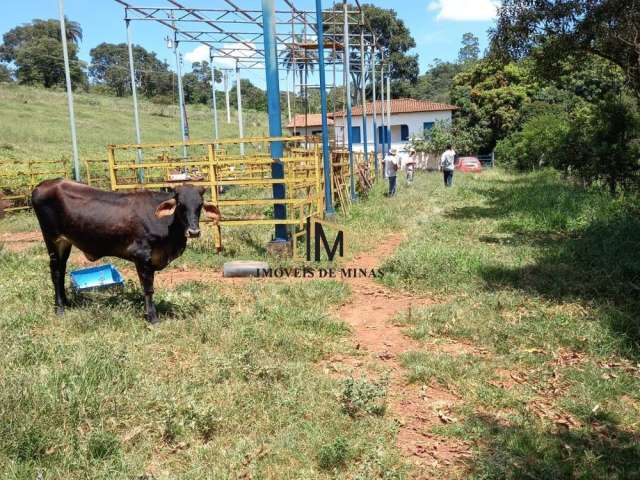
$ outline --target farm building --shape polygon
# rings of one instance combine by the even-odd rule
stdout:
[[[383,107],[383,102],[377,100],[375,110],[378,116],[378,144],[381,140],[390,141],[393,147],[403,147],[413,136],[422,135],[424,131],[432,128],[437,121],[451,121],[453,111],[458,108],[452,105],[424,100],[418,100],[403,98],[384,102],[385,111],[390,102],[390,128],[381,126],[382,122],[380,118]],[[302,114],[294,117],[287,127],[290,132],[302,135],[320,135],[322,130],[321,115],[312,113],[306,117]],[[362,106],[354,106],[352,110],[352,138],[354,151],[364,151],[364,139],[362,133]],[[345,142],[345,111],[329,113],[329,126],[334,130],[337,144]],[[367,125],[367,132],[368,150],[373,152],[374,138],[373,115],[374,109],[373,102],[368,102],[366,106],[368,118]],[[383,131],[386,135],[383,139]]]

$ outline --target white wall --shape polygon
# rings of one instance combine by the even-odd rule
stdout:
[[[304,127],[296,127],[295,132],[297,136],[315,136],[313,135],[322,136],[322,126],[309,127],[308,129]],[[293,136],[294,132],[294,128],[287,128],[288,133]],[[330,125],[330,129],[332,128]]]
[[[391,114],[391,140],[392,146],[401,147],[408,142],[401,142],[401,125],[407,125],[409,128],[409,138],[423,134],[423,126],[425,122],[447,121],[451,122],[452,118],[452,111],[437,111],[435,112],[424,112],[397,114]],[[373,115],[368,115],[367,120],[367,129],[369,150],[373,150]],[[342,137],[346,121],[346,117],[337,117],[334,119],[336,128],[336,136]],[[361,140],[364,141],[364,137],[362,134],[362,116],[352,116],[352,126],[361,128]],[[363,150],[363,143],[354,145],[354,150],[359,152]],[[378,119],[377,123],[378,127],[382,125],[380,112],[378,112]]]

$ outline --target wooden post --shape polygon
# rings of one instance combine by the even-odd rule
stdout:
[[[112,192],[117,190],[117,179],[115,169],[115,154],[113,145],[109,145],[107,149],[107,153],[109,166],[109,172],[111,188]]]
[[[219,208],[218,205],[218,193],[216,169],[216,159],[215,144],[209,144],[208,147],[209,173],[209,180],[211,188],[211,193],[212,203]],[[214,241],[217,253],[222,252],[222,246],[221,227],[219,223],[214,226]]]

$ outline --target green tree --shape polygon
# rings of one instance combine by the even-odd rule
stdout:
[[[242,103],[244,108],[260,111],[267,111],[267,99],[266,92],[256,86],[248,79],[241,79],[241,83]],[[231,95],[230,100],[231,105],[237,108],[237,95]]]
[[[525,122],[521,131],[516,132],[498,142],[495,150],[496,160],[500,165],[509,166],[523,171],[530,170],[545,166],[560,166],[566,154],[567,137],[570,130],[570,119],[566,112],[559,109],[555,111],[549,111],[532,117]]]
[[[303,36],[298,34],[294,36],[294,41],[287,46],[282,61],[287,72],[299,77],[299,84],[302,92],[303,85],[308,84],[308,74],[314,72],[318,57],[317,52],[313,49],[305,48],[305,44]]]
[[[199,103],[203,104],[210,103],[212,98],[211,85],[211,70],[208,62],[204,61],[202,62],[196,62],[192,64],[192,71],[183,75],[183,86],[186,103]],[[217,84],[222,80],[222,72],[214,68],[214,76]]]
[[[482,133],[478,147],[480,151],[491,151],[498,141],[519,129],[523,119],[523,113],[531,100],[531,95],[539,89],[528,65],[524,62],[502,65],[498,62],[486,59],[477,62],[471,67],[458,74],[455,78],[451,93],[452,102],[461,108],[457,115],[465,120],[470,125],[479,129]]]
[[[420,76],[417,83],[409,96],[413,98],[447,103],[451,102],[451,90],[453,83],[454,77],[464,69],[460,64],[449,62],[444,62],[436,58],[433,64],[429,68],[425,74]]]
[[[458,63],[464,64],[477,61],[479,58],[480,50],[478,37],[472,33],[468,32],[463,35],[462,42],[462,46],[459,51],[458,56]]]
[[[36,19],[31,22],[14,28],[3,35],[3,42],[0,46],[0,60],[4,62],[12,62],[16,68],[16,79],[23,84],[42,85],[47,88],[65,83],[63,53],[59,22],[52,19],[46,20]],[[71,76],[74,86],[86,84],[85,67],[84,63],[79,61],[77,56],[78,44],[82,38],[82,29],[78,23],[66,20],[66,36],[68,43]]]
[[[0,64],[0,83],[8,83],[13,82],[13,76],[12,72],[7,65]]]
[[[425,131],[423,135],[415,137],[411,140],[411,144],[418,152],[431,153],[443,152],[448,145],[452,145],[458,154],[465,155],[473,155],[478,153],[478,148],[482,132],[478,127],[471,126],[463,119],[457,119],[452,122],[446,121],[437,121],[431,130]]]
[[[537,49],[541,49],[544,54],[537,56],[551,72],[555,64],[571,55],[578,58],[582,53],[594,54],[610,61],[620,67],[625,74],[636,95],[640,97],[640,0],[503,0],[498,16],[497,24],[491,35],[491,49],[492,55],[507,61],[525,58]]]
[[[566,143],[566,154],[562,156],[558,166],[571,171],[590,181],[600,180],[606,183],[612,196],[616,194],[620,185],[630,186],[640,171],[640,115],[636,101],[624,96],[608,96],[596,105],[587,105],[573,114],[570,129]]]
[[[128,49],[125,43],[116,44],[106,43],[101,43],[90,51],[91,61],[89,68],[89,74],[95,84],[105,86],[115,95],[120,97],[131,93]],[[172,93],[172,86],[175,79],[175,74],[169,70],[168,64],[159,60],[154,52],[150,52],[138,45],[133,45],[133,52],[136,80],[136,85],[140,92],[147,97],[153,97],[159,95],[166,95]]]

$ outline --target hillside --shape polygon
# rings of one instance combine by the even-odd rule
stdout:
[[[51,90],[6,84],[0,84],[0,103],[2,110],[0,117],[0,159],[55,159],[64,156],[71,157],[71,151],[66,96],[63,90]],[[115,143],[133,143],[135,138],[131,97],[120,98],[86,93],[75,93],[75,106],[80,157],[94,159],[105,157],[105,145]],[[179,108],[175,105],[157,105],[142,99],[140,106],[142,137],[143,142],[153,142],[172,141],[180,139]],[[212,135],[212,122],[210,109],[203,105],[187,106],[192,139],[210,139]],[[259,136],[267,134],[266,113],[247,110],[244,114],[245,136]],[[232,111],[231,124],[227,124],[223,111],[219,111],[221,137],[238,137],[236,112]]]

